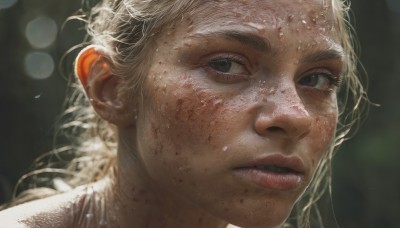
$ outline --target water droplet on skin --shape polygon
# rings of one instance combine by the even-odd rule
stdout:
[[[222,104],[223,102],[223,100],[222,99],[218,99],[214,101],[213,104],[214,106],[218,106]]]
[[[316,18],[312,18],[311,20],[315,25],[316,23]]]
[[[304,24],[306,24],[308,23],[304,20],[300,21]]]
[[[228,150],[228,146],[225,146],[221,149],[225,152],[229,151]]]
[[[282,27],[279,27],[278,29],[279,35],[280,40],[283,36],[284,35]]]

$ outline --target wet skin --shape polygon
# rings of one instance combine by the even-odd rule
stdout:
[[[139,107],[135,128],[120,129],[120,175],[138,189],[144,189],[156,203],[160,213],[166,213],[172,220],[175,215],[182,218],[186,212],[192,214],[187,218],[194,218],[197,212],[200,217],[192,227],[214,224],[224,225],[227,221],[236,225],[248,227],[276,227],[284,222],[296,201],[308,185],[319,161],[333,139],[338,115],[335,87],[339,83],[342,66],[342,51],[339,44],[330,7],[324,8],[322,1],[261,1],[220,1],[217,6],[208,4],[190,15],[184,15],[182,20],[161,33],[154,49],[153,61],[143,87],[143,102]],[[302,169],[288,183],[278,177],[273,183],[261,184],[240,172],[240,168],[250,166],[254,160],[265,158],[273,155],[297,159]]]

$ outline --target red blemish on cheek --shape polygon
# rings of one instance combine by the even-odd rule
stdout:
[[[187,94],[182,95],[184,96],[179,96],[180,94],[175,95],[180,98],[176,99],[175,109],[175,119],[178,120],[204,121],[211,116],[220,111],[220,110],[224,103],[223,99],[222,99],[217,96],[204,91],[198,89],[197,91]],[[192,88],[194,87],[185,83],[185,88]]]

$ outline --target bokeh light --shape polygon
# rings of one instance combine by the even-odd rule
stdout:
[[[41,16],[34,19],[28,23],[26,27],[25,34],[30,44],[35,48],[45,48],[53,44],[56,39],[58,29],[56,24],[53,19],[50,18],[45,16]]]
[[[0,9],[4,9],[12,7],[17,1],[18,0],[0,0]]]
[[[35,79],[45,79],[49,77],[53,73],[55,66],[53,58],[47,53],[45,52],[34,51],[29,53],[25,56],[25,60],[24,62],[25,66],[25,70],[28,76]]]

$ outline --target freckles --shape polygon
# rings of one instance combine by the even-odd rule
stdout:
[[[320,153],[328,148],[329,145],[332,141],[334,135],[336,123],[336,115],[332,114],[322,117],[317,117],[315,121],[314,132],[315,137],[312,137],[319,140],[315,140],[315,147],[317,147],[316,153]]]
[[[198,142],[211,144],[215,137],[214,134],[220,126],[220,121],[224,119],[224,117],[222,117],[224,101],[216,96],[201,91],[180,98],[176,100],[174,111],[174,128],[179,128],[183,129],[177,133],[182,137],[192,137],[191,140]],[[226,147],[225,150],[229,150]]]
[[[176,100],[175,109],[175,120],[180,121],[189,121],[196,125],[200,124],[205,125],[208,121],[209,125],[213,125],[210,117],[215,116],[216,113],[219,112],[224,103],[223,99],[220,98],[205,91],[200,90],[196,91],[190,94],[186,94],[182,96]],[[185,84],[183,88],[193,88],[192,85]]]
[[[153,154],[157,155],[172,150],[172,155],[179,156],[183,156],[185,153],[182,148],[182,138],[189,143],[199,143],[212,145],[215,139],[220,135],[221,128],[221,122],[224,122],[224,113],[228,109],[224,108],[227,104],[222,96],[205,89],[199,88],[195,81],[194,83],[189,75],[180,75],[177,80],[171,81],[172,75],[167,74],[166,76],[171,79],[164,82],[160,80],[155,83],[150,82],[148,88],[152,88],[147,96],[151,104],[150,115],[153,116],[149,124],[149,136],[156,140],[160,144],[169,144],[169,146],[154,145],[153,150]],[[160,73],[156,72],[149,78],[157,80]],[[222,150],[225,148],[218,148]]]

